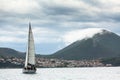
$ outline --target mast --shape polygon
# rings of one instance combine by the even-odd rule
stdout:
[[[35,65],[35,49],[33,35],[31,25],[30,21],[29,23],[29,27],[28,40],[27,50],[26,55],[25,67],[29,66],[28,65],[28,64]]]

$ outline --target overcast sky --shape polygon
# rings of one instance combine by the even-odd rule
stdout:
[[[66,46],[73,41],[74,35],[70,34],[71,33],[75,33],[77,30],[77,33],[81,32],[81,30],[91,28],[103,28],[109,30],[118,34],[119,36],[120,32],[120,1],[118,0],[0,0],[0,47],[7,47],[12,48],[16,50],[24,52],[26,51],[27,42],[28,28],[28,24],[30,20],[31,22],[35,40],[36,52],[38,54],[51,54],[62,48]],[[66,37],[71,36],[70,40]],[[79,34],[78,37],[80,37]]]

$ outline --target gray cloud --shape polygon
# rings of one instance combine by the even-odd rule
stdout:
[[[70,7],[59,5],[54,5],[56,6],[51,5],[51,6],[44,5],[43,8],[44,6],[43,11],[46,15],[55,15],[53,16],[60,15],[71,15],[75,13],[78,13],[78,9]]]

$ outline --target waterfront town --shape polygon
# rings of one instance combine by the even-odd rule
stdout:
[[[36,66],[40,68],[49,68],[64,67],[102,67],[106,66],[109,67],[113,65],[110,64],[104,64],[100,62],[102,61],[98,60],[67,60],[55,59],[41,58],[36,58]],[[19,67],[23,67],[25,60],[23,59],[14,57],[4,58],[1,57],[0,60],[0,65],[2,63],[3,64],[9,63],[8,67],[8,69],[10,64],[11,65],[12,64],[13,65],[17,65]],[[7,68],[7,66],[4,66],[4,68]]]

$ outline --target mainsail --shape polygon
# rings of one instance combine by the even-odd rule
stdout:
[[[34,42],[33,35],[31,27],[31,23],[29,23],[29,28],[28,41],[27,50],[26,54],[25,67],[28,67],[29,63],[31,65],[35,65],[35,51]]]

